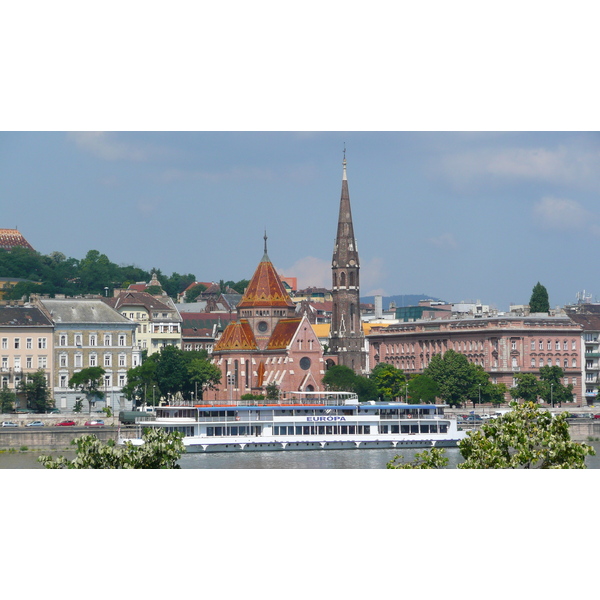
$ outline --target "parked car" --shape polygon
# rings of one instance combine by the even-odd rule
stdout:
[[[481,416],[480,415],[472,414],[474,415],[469,415],[465,420],[468,422],[478,422],[483,420]]]
[[[41,421],[33,421],[29,423],[28,422],[26,426],[31,427],[37,427],[46,425]]]
[[[75,426],[76,424],[76,422],[71,420],[65,420],[67,421],[63,421],[56,424],[58,426]]]
[[[10,421],[6,421],[2,422],[2,427],[18,427],[18,424]]]
[[[594,414],[593,417],[595,419],[600,419],[600,414]]]
[[[104,426],[104,421],[102,420],[93,420],[85,422],[85,426]]]

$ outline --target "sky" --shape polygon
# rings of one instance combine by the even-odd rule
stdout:
[[[589,260],[600,240],[600,134],[593,132],[384,132],[380,131],[290,132],[213,131],[177,132],[40,132],[6,131],[0,134],[0,198],[4,199],[0,227],[19,229],[36,250],[46,255],[56,250],[78,259],[94,248],[114,262],[170,273],[194,274],[199,281],[250,279],[262,256],[265,230],[271,260],[281,274],[298,278],[298,286],[330,286],[332,253],[338,217],[344,146],[354,224],[361,263],[361,295],[424,294],[451,302],[480,300],[501,310],[527,302],[538,280],[548,289],[551,306],[574,302],[578,291],[600,296],[595,270]]]

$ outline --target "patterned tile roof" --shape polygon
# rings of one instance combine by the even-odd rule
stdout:
[[[258,348],[251,328],[247,320],[243,319],[237,322],[232,322],[228,325],[220,339],[215,346],[213,352],[217,353],[221,351],[236,350],[257,350]]]
[[[9,249],[16,247],[24,247],[29,249],[34,250],[34,249],[17,229],[0,229],[0,248]]]
[[[291,319],[281,319],[277,324],[272,334],[266,349],[269,350],[279,350],[286,349],[291,342],[295,334],[302,319],[300,318],[295,318]]]
[[[254,274],[242,298],[238,304],[237,309],[253,307],[285,308],[295,306],[280,279],[265,250],[265,253]]]

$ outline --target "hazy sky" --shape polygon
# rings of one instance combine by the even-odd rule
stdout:
[[[0,227],[18,227],[34,248],[45,255],[55,250],[79,259],[90,249],[99,250],[116,263],[195,275],[201,281],[250,278],[263,253],[263,235],[266,228],[270,258],[280,273],[298,277],[300,286],[328,286],[341,189],[343,147],[345,143],[351,204],[361,263],[361,295],[423,293],[449,301],[478,300],[505,310],[510,303],[527,303],[537,280],[547,287],[552,306],[575,301],[576,293],[584,289],[600,297],[593,257],[600,238],[600,135],[593,133],[543,133],[230,132],[148,132],[114,133],[8,132],[0,134],[0,195],[3,205]]]

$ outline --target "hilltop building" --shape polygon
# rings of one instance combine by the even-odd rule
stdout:
[[[0,249],[12,250],[12,248],[19,247],[26,248],[31,250],[35,250],[17,229],[0,229]]]

